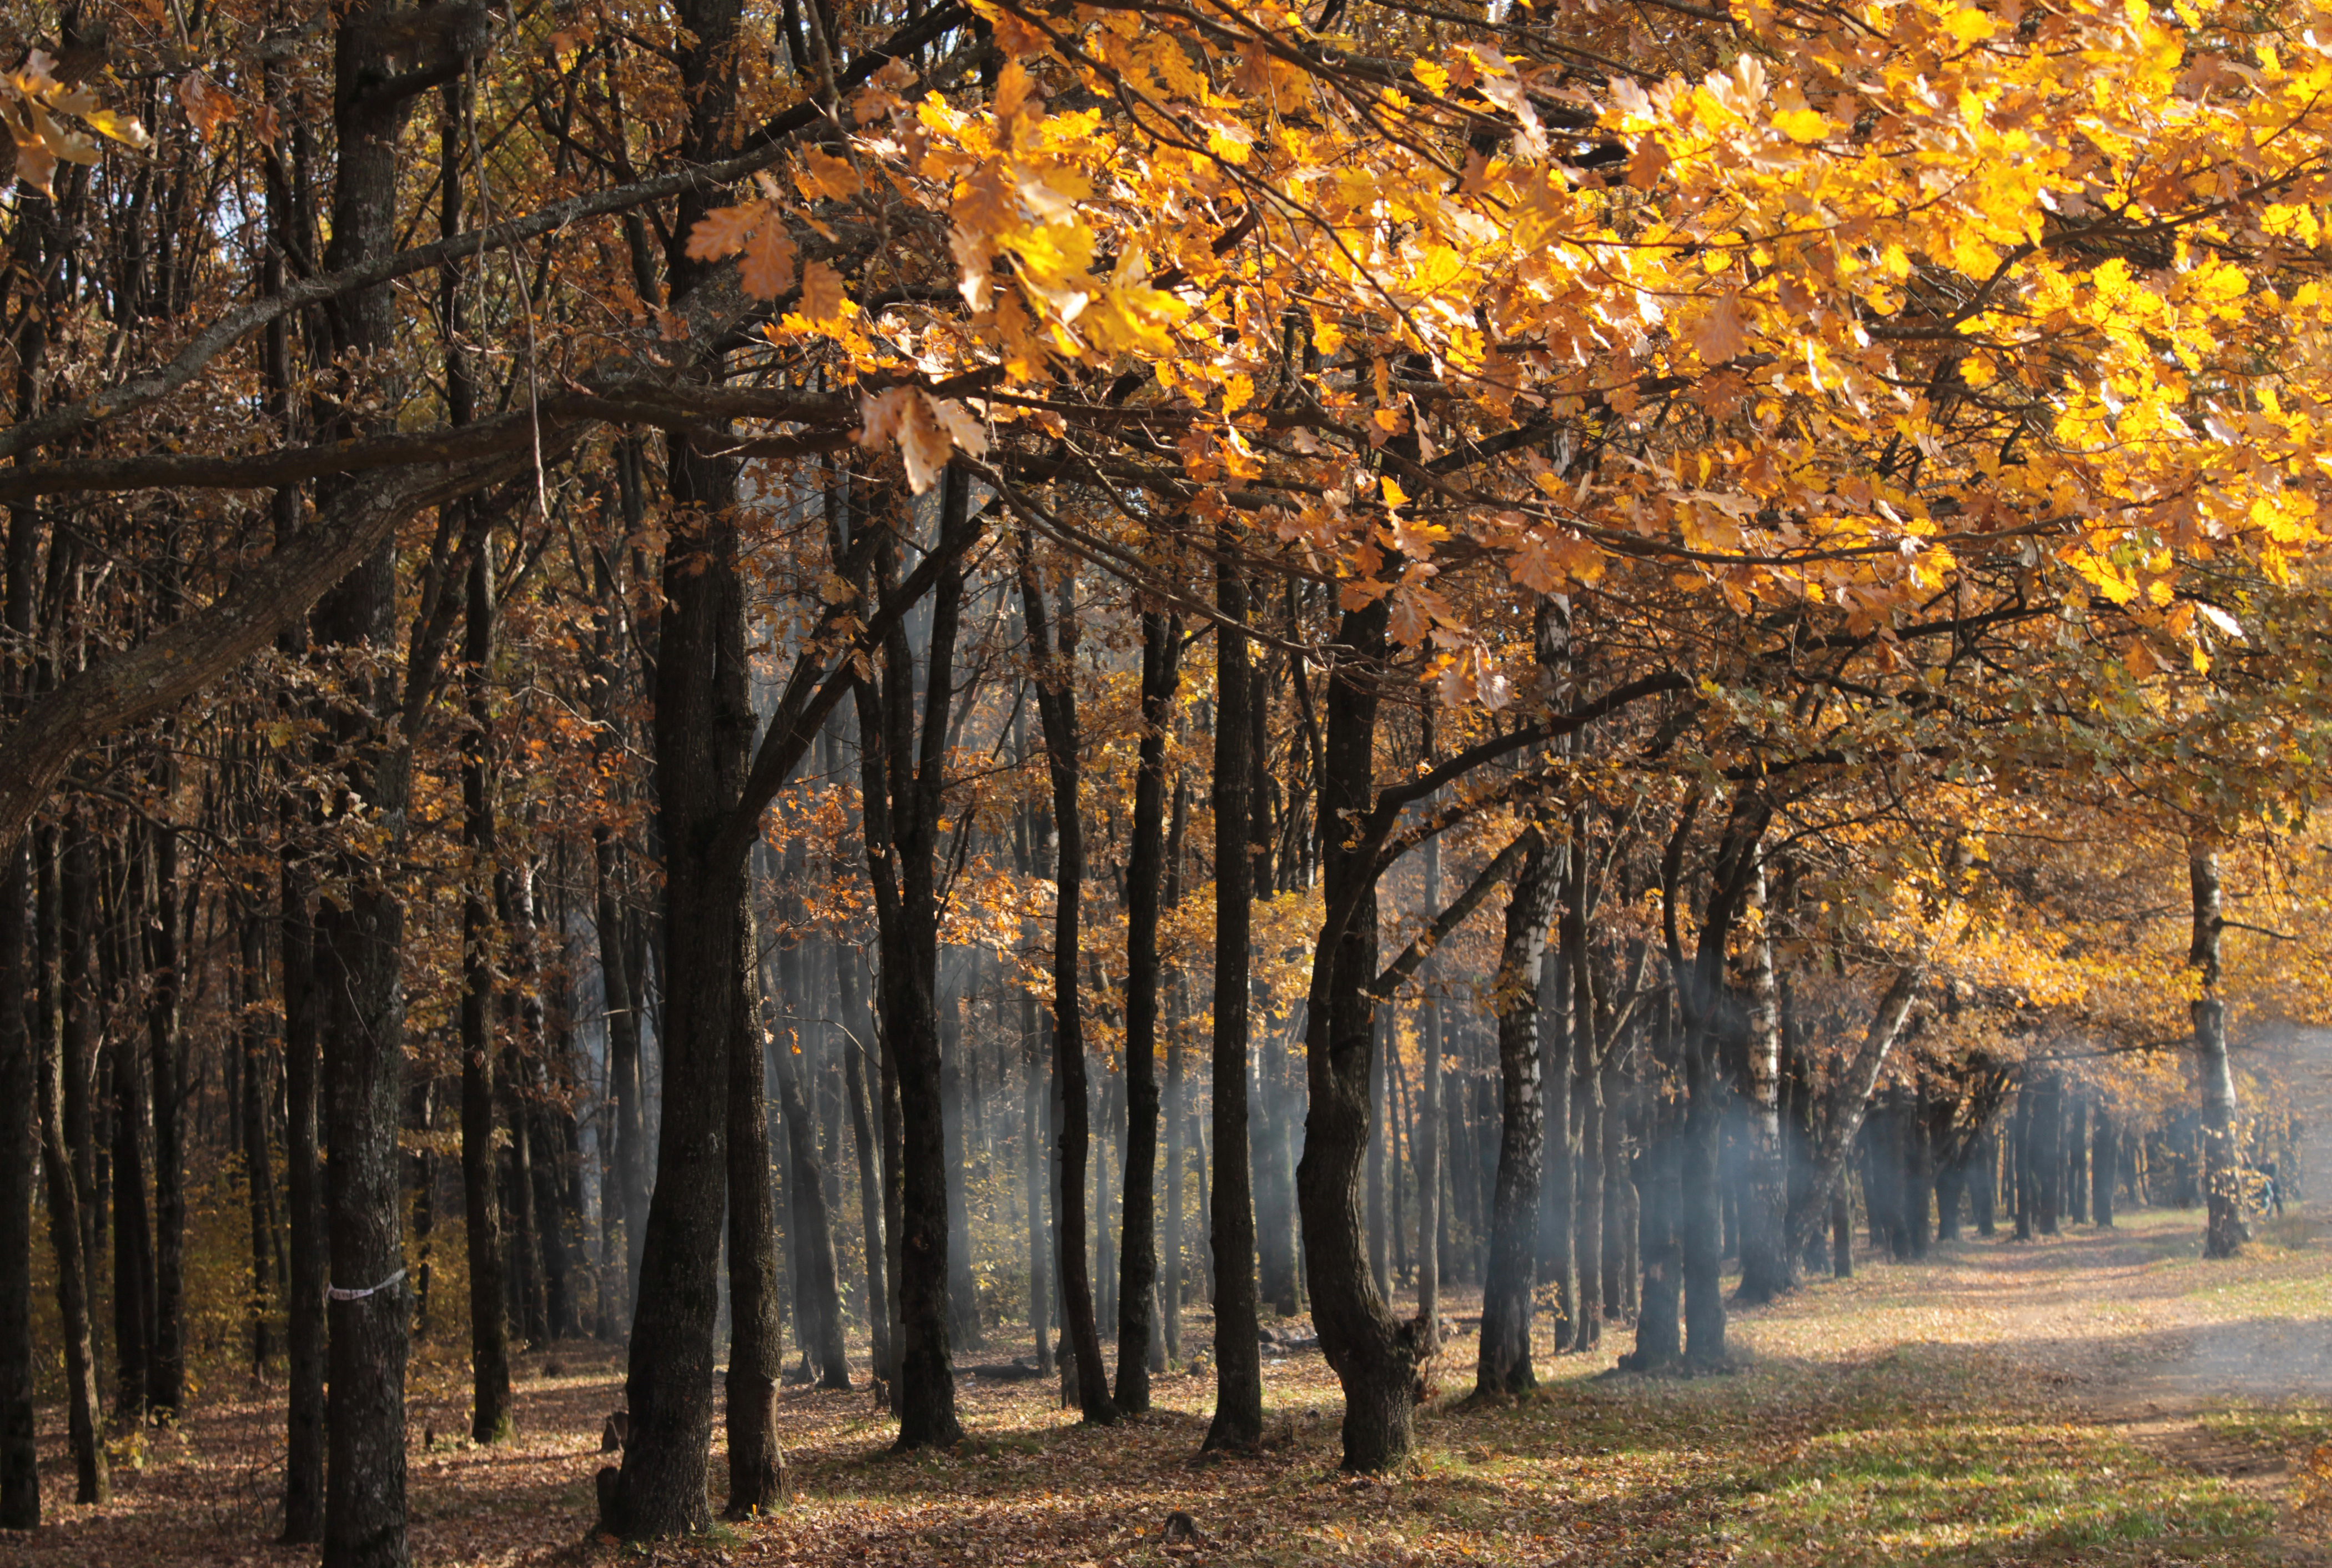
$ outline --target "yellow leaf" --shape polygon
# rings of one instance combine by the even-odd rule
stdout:
[[[812,262],[803,271],[798,312],[805,320],[815,326],[831,325],[840,319],[847,303],[839,274],[829,265],[821,262]]]
[[[1801,144],[1811,144],[1823,140],[1830,133],[1830,123],[1826,116],[1812,108],[1803,108],[1777,113],[1773,119],[1773,125],[1792,140]]]
[[[722,259],[741,250],[762,215],[762,204],[755,203],[713,209],[692,228],[685,253],[691,260],[706,261]]]

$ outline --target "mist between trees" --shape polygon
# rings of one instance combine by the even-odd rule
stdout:
[[[2115,5],[1655,8],[938,5],[146,8],[77,1],[0,21],[17,179],[6,200],[5,663],[0,710],[0,1526],[36,1526],[35,1407],[63,1401],[81,1501],[107,1496],[109,1439],[186,1411],[203,1383],[253,1369],[283,1380],[282,1534],[344,1568],[406,1562],[406,1362],[415,1336],[468,1346],[474,1440],[510,1438],[516,1351],[587,1335],[624,1344],[628,1377],[590,1522],[645,1540],[778,1506],[779,1386],[874,1387],[904,1449],[960,1443],[959,1375],[1047,1376],[1091,1423],[1143,1413],[1155,1372],[1203,1363],[1217,1391],[1207,1448],[1247,1453],[1265,1437],[1264,1351],[1319,1351],[1342,1383],[1345,1468],[1408,1465],[1419,1401],[1462,1386],[1445,1293],[1478,1293],[1477,1396],[1530,1391],[1534,1322],[1565,1352],[1626,1338],[1630,1370],[1723,1369],[1728,1307],[1971,1230],[2042,1234],[2151,1202],[2201,1208],[2214,1257],[2303,1180],[2287,1095],[2250,1047],[2279,1024],[2324,1020],[2327,887],[2311,820],[2323,751],[2325,318],[2317,219],[2332,121],[2301,4],[2243,16]]]

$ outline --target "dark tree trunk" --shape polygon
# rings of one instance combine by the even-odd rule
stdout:
[[[1217,566],[1217,694],[1210,800],[1215,823],[1216,894],[1211,1056],[1210,1251],[1215,1321],[1216,1406],[1204,1445],[1206,1451],[1252,1450],[1263,1438],[1258,1302],[1254,1260],[1256,1238],[1249,1146],[1248,1047],[1253,868],[1235,829],[1248,818],[1254,769],[1250,747],[1250,715],[1255,696],[1247,636],[1247,588],[1236,569],[1226,562]]]
[[[149,913],[144,937],[144,957],[149,981],[147,1013],[154,1145],[154,1218],[152,1355],[148,1372],[148,1398],[157,1410],[176,1416],[183,1411],[186,1377],[184,1248],[186,1213],[184,1133],[185,1069],[180,1037],[179,882],[176,830],[159,827],[152,830]],[[175,782],[175,770],[166,763],[157,782],[167,791]],[[0,1008],[11,1005],[6,993],[0,993]]]
[[[2199,841],[2190,844],[2189,859],[2193,915],[2189,962],[2200,979],[2200,990],[2190,1006],[2201,1089],[2201,1135],[2203,1190],[2206,1207],[2205,1257],[2222,1258],[2234,1256],[2251,1238],[2243,1212],[2239,1152],[2235,1143],[2235,1088],[2227,1050],[2224,1002],[2220,993],[2222,894],[2217,853]]]
[[[1387,1060],[1396,1048],[1396,1010],[1390,1004],[1379,1009],[1379,1039],[1372,1061],[1370,1090],[1371,1126],[1363,1180],[1364,1220],[1371,1276],[1378,1294],[1390,1301],[1393,1291],[1389,1262],[1385,1185],[1387,1177],[1386,1145],[1393,1129],[1385,1111],[1388,1088]]]
[[[1534,843],[1514,885],[1505,917],[1505,940],[1496,982],[1502,1123],[1478,1352],[1477,1394],[1520,1393],[1536,1385],[1530,1351],[1544,1123],[1541,1101],[1540,988],[1548,932],[1563,879],[1563,852],[1541,841]]]
[[[1156,1054],[1161,982],[1157,929],[1167,875],[1165,834],[1165,748],[1179,681],[1180,619],[1151,613],[1142,617],[1142,718],[1126,891],[1128,918],[1125,1035],[1126,1131],[1114,1403],[1124,1412],[1138,1413],[1150,1409],[1149,1364],[1154,1325],[1151,1314],[1158,1272],[1154,1182],[1160,1111]]]
[[[1022,991],[1023,1036],[1027,1052],[1024,1100],[1026,1196],[1028,1214],[1029,1328],[1034,1343],[1035,1363],[1041,1373],[1055,1371],[1054,1309],[1050,1281],[1052,1252],[1048,1219],[1052,1197],[1049,1179],[1051,1138],[1048,1127],[1050,1043],[1048,1030],[1039,1022],[1033,997]]]
[[[1414,1446],[1412,1420],[1429,1323],[1400,1323],[1372,1287],[1360,1231],[1357,1183],[1368,1132],[1370,1067],[1375,1047],[1378,838],[1330,834],[1324,859],[1324,923],[1315,949],[1306,1020],[1306,1056],[1311,1111],[1296,1181],[1314,1318],[1323,1351],[1344,1389],[1342,1466],[1362,1472],[1381,1471],[1404,1462]],[[1332,671],[1326,692],[1319,821],[1356,822],[1374,813],[1373,755],[1388,611],[1381,600],[1343,616],[1337,641],[1352,652]],[[1534,1235],[1527,1228],[1516,1240],[1525,1257]]]
[[[725,1382],[725,1425],[728,1446],[729,1493],[723,1515],[734,1521],[774,1508],[783,1491],[783,1458],[775,1432],[775,1398],[782,1366],[780,1306],[767,1084],[755,983],[758,967],[753,915],[748,904],[736,913],[729,967],[727,1150],[728,1267],[731,1343]],[[815,1169],[809,1175],[810,1195],[793,1193],[799,1201],[817,1201]]]
[[[76,1503],[102,1503],[110,1497],[110,1480],[98,1413],[89,1278],[83,1248],[80,1195],[64,1124],[65,1084],[72,1066],[59,1028],[60,990],[72,978],[58,971],[63,948],[62,881],[56,856],[56,831],[45,827],[36,830],[40,943],[34,1042],[39,1056],[38,1096],[49,1228],[57,1272],[57,1290],[66,1370],[68,1439],[76,1476]]]
[[[493,1030],[495,922],[488,894],[498,867],[492,799],[492,722],[484,672],[492,657],[495,614],[492,553],[482,547],[473,556],[467,574],[464,656],[471,723],[463,757],[464,841],[472,861],[463,903],[464,982],[459,1018],[462,1057],[461,1162],[464,1189],[473,1372],[472,1438],[482,1444],[503,1441],[514,1434],[504,1259],[494,1143],[498,1049]]]
[[[2032,1114],[2027,1143],[2035,1194],[2035,1229],[2042,1236],[2058,1235],[2061,1213],[2063,1163],[2061,1147],[2061,1082],[2053,1072],[2043,1074],[2035,1085]]]
[[[328,1249],[325,1233],[319,1095],[320,1007],[316,987],[311,878],[305,864],[288,846],[280,867],[280,933],[286,1095],[287,1205],[289,1209],[291,1288],[288,1305],[288,1413],[283,1539],[287,1544],[314,1544],[322,1540],[325,1496]],[[308,819],[303,807],[287,796],[280,812],[287,828]]]
[[[886,1132],[886,1181],[895,1171],[898,1198],[890,1232],[897,1373],[892,1394],[901,1420],[897,1448],[952,1446],[960,1439],[948,1331],[948,1189],[937,1000],[939,932],[937,853],[947,767],[947,740],[954,697],[954,645],[964,587],[960,553],[944,545],[934,596],[920,736],[914,721],[915,670],[904,627],[894,621],[884,640],[884,662],[879,693],[869,678],[857,684],[865,789],[865,840],[882,941],[883,1036],[886,1067],[895,1081],[898,1133]],[[969,481],[953,466],[944,474],[940,519],[943,540],[959,537],[968,512]],[[876,579],[887,591],[899,540],[884,540]]]
[[[1682,1314],[1683,1261],[1679,1230],[1682,1141],[1677,1124],[1683,1108],[1677,1102],[1664,1098],[1652,1110],[1645,1158],[1647,1178],[1641,1196],[1639,1250],[1644,1276],[1633,1351],[1620,1360],[1622,1367],[1637,1372],[1665,1372],[1677,1365],[1683,1350]]]
[[[2117,1124],[2104,1103],[2095,1105],[2093,1131],[2090,1142],[2091,1172],[2091,1207],[2096,1225],[2108,1229],[2115,1225],[2115,1185],[2119,1158]]]
[[[641,1064],[640,1001],[626,955],[616,847],[613,833],[604,826],[595,830],[597,932],[607,1011],[607,1070],[613,1105],[611,1184],[602,1201],[619,1221],[623,1256],[611,1271],[618,1287],[604,1309],[618,1316],[627,1331],[634,1309],[641,1245],[644,1241],[647,1206],[645,1128]]]
[[[2034,1234],[2035,1197],[2031,1168],[2031,1128],[2037,1089],[2030,1079],[2020,1090],[2009,1151],[2012,1168],[2012,1183],[2014,1204],[2014,1239],[2030,1241]]]
[[[1717,1044],[1707,1027],[1690,1029],[1685,1041],[1687,1096],[1679,1154],[1682,1210],[1679,1220],[1687,1360],[1698,1369],[1725,1364],[1725,1308],[1720,1283],[1721,1260],[1719,1157],[1724,1119],[1721,1085],[1716,1057]]]
[[[1040,667],[1034,689],[1045,738],[1055,825],[1056,896],[1053,954],[1056,1086],[1064,1118],[1058,1137],[1061,1158],[1056,1236],[1064,1317],[1076,1362],[1078,1399],[1086,1421],[1106,1423],[1117,1418],[1101,1353],[1085,1250],[1085,1185],[1090,1142],[1087,1080],[1079,986],[1084,957],[1080,939],[1080,906],[1084,872],[1083,816],[1079,794],[1081,759],[1075,684],[1077,624],[1073,571],[1063,578],[1057,650],[1048,631],[1048,613],[1032,549],[1024,533],[1020,547],[1019,584],[1031,654]]]
[[[744,858],[713,855],[713,839],[737,790],[752,728],[734,521],[734,472],[729,463],[675,442],[670,477],[674,502],[691,524],[667,546],[656,675],[654,761],[665,856],[662,1120],[656,1177],[645,1229],[626,1387],[630,1432],[605,1525],[632,1538],[688,1534],[710,1525],[707,1488],[721,1241],[728,1194],[731,1041],[739,988],[734,971],[746,885]],[[702,39],[702,49],[725,46],[725,39]]]
[[[33,1214],[40,1141],[36,1126],[39,1074],[26,1022],[26,995],[31,976],[27,918],[28,882],[25,847],[20,839],[0,860],[0,1530],[31,1530],[40,1524],[41,1504],[35,1439],[35,1355],[32,1315]],[[20,531],[30,526],[21,516],[15,525]]]
[[[118,1423],[135,1426],[145,1422],[150,1403],[149,1390],[153,1257],[148,1211],[144,1151],[139,1131],[145,1120],[146,1096],[140,1057],[126,1036],[115,1041],[110,1052],[113,1069],[113,1127],[112,1155],[115,1184],[113,1304],[117,1346],[115,1417]]]
[[[272,1311],[280,1294],[272,1288],[272,1247],[275,1232],[272,1153],[268,1133],[268,1042],[264,1021],[265,947],[256,912],[245,912],[236,923],[241,963],[238,972],[243,1007],[235,1044],[240,1072],[243,1171],[247,1205],[251,1288],[248,1301],[253,1372],[263,1376],[273,1357]]]
[[[1179,1366],[1182,1362],[1181,1315],[1185,1287],[1184,1248],[1188,1233],[1185,1189],[1189,1153],[1184,1037],[1190,1014],[1187,974],[1177,972],[1177,1016],[1168,1032],[1167,1074],[1162,1107],[1166,1128],[1166,1228],[1161,1248],[1161,1330],[1168,1363]],[[1178,777],[1173,795],[1171,822],[1167,842],[1164,904],[1170,910],[1179,906],[1184,873],[1183,850],[1189,793],[1186,779]]]

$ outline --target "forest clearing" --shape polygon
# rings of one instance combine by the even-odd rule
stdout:
[[[1400,1477],[1363,1480],[1337,1469],[1335,1382],[1315,1352],[1265,1362],[1268,1439],[1260,1454],[1194,1463],[1213,1396],[1204,1377],[1161,1376],[1150,1415],[1104,1431],[1083,1425],[1048,1383],[965,1379],[960,1397],[970,1438],[951,1457],[893,1458],[880,1413],[863,1394],[787,1390],[777,1405],[793,1496],[780,1509],[701,1541],[636,1553],[587,1539],[605,1414],[621,1403],[619,1370],[597,1346],[555,1345],[520,1372],[516,1440],[490,1449],[465,1439],[466,1368],[421,1355],[415,1375],[414,1554],[422,1568],[636,1563],[1161,1564],[1689,1563],[2307,1563],[2332,1559],[2332,1507],[2306,1460],[2332,1432],[2332,1234],[2297,1210],[2232,1269],[2201,1263],[2198,1214],[2159,1210],[2034,1242],[1969,1238],[1910,1265],[1881,1262],[1738,1320],[1734,1370],[1688,1381],[1618,1373],[1614,1352],[1550,1360],[1536,1396],[1481,1410],[1447,1390],[1420,1414],[1420,1461]],[[27,1568],[299,1563],[299,1549],[267,1545],[268,1453],[281,1408],[216,1391],[184,1431],[161,1439],[110,1505],[71,1511],[21,1559]],[[1164,1524],[1180,1510],[1199,1528],[1197,1544],[1168,1551]],[[59,1472],[70,1465],[53,1421],[43,1456]]]

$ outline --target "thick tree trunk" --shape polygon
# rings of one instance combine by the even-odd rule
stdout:
[[[954,692],[954,646],[963,591],[960,549],[944,545],[934,593],[920,735],[914,712],[915,669],[904,627],[894,620],[884,637],[884,672],[879,690],[870,677],[857,682],[867,853],[881,935],[886,1182],[895,1180],[898,1195],[889,1225],[896,1372],[892,1395],[901,1421],[897,1449],[951,1446],[961,1439],[948,1332],[948,1190],[938,1018],[939,889],[936,858]],[[942,540],[961,539],[968,513],[969,481],[952,466],[944,474],[940,512]],[[899,540],[884,540],[876,580],[887,591]]]
[[[1180,619],[1151,612],[1142,616],[1142,718],[1126,890],[1128,917],[1125,1022],[1126,1133],[1114,1402],[1123,1412],[1138,1413],[1150,1409],[1149,1367],[1153,1325],[1151,1313],[1158,1271],[1154,1181],[1160,1110],[1156,1047],[1160,1000],[1159,920],[1165,884],[1165,750],[1179,681]]]
[[[2190,1006],[2201,1090],[2201,1135],[2206,1219],[2204,1257],[2214,1258],[2232,1257],[2251,1238],[2243,1213],[2239,1152],[2235,1145],[2235,1088],[2227,1050],[2224,1002],[2220,993],[2222,895],[2217,852],[2196,839],[2188,847],[2193,914],[2189,961],[2200,986]]]
[[[35,1439],[35,1353],[32,1314],[33,1213],[40,1140],[36,1126],[39,1074],[26,1022],[25,995],[31,975],[26,906],[29,893],[26,854],[21,842],[1,853],[0,856],[0,1530],[31,1530],[40,1525],[41,1503]]]
[[[1679,1228],[1682,1142],[1678,1126],[1683,1106],[1665,1098],[1652,1109],[1645,1161],[1647,1178],[1640,1203],[1640,1252],[1643,1277],[1634,1349],[1620,1360],[1621,1367],[1637,1372],[1667,1372],[1679,1363],[1683,1348],[1682,1315],[1683,1263]]]
[[[774,1508],[783,1491],[783,1457],[774,1430],[776,1389],[782,1372],[781,1321],[767,1084],[756,981],[758,968],[754,920],[748,904],[735,914],[728,979],[732,991],[728,1009],[727,1197],[730,1355],[725,1378],[725,1432],[728,1445],[729,1492],[723,1515],[734,1521]],[[795,1191],[797,1200],[817,1201],[815,1169],[809,1176],[810,1196]]]
[[[1090,1133],[1080,982],[1084,959],[1080,939],[1080,907],[1084,873],[1083,817],[1079,791],[1081,760],[1075,685],[1077,623],[1073,571],[1062,580],[1057,652],[1052,645],[1045,593],[1026,534],[1021,542],[1019,584],[1031,654],[1040,665],[1035,693],[1044,732],[1052,793],[1056,865],[1053,960],[1056,1085],[1064,1119],[1058,1137],[1061,1159],[1056,1229],[1061,1296],[1068,1335],[1076,1361],[1078,1399],[1086,1421],[1108,1423],[1117,1415],[1102,1358],[1085,1250],[1085,1193]]]
[[[1248,817],[1255,762],[1250,751],[1250,717],[1255,696],[1247,636],[1247,588],[1237,569],[1226,562],[1217,565],[1217,694],[1211,786],[1216,851],[1216,894],[1211,1056],[1210,1244],[1215,1322],[1216,1406],[1203,1448],[1208,1451],[1252,1449],[1259,1444],[1263,1430],[1258,1293],[1255,1267],[1256,1238],[1250,1160],[1248,1094],[1252,865],[1237,830]]]
[[[1536,1385],[1530,1346],[1544,1138],[1539,1029],[1542,969],[1549,929],[1563,881],[1563,853],[1541,840],[1534,845],[1514,885],[1505,917],[1505,940],[1496,982],[1503,1137],[1500,1142],[1477,1372],[1477,1394],[1521,1393]]]
[[[1357,1181],[1368,1136],[1370,1070],[1375,1042],[1378,844],[1363,837],[1356,844],[1331,833],[1324,859],[1325,920],[1315,949],[1306,1023],[1306,1054],[1311,1111],[1296,1180],[1314,1319],[1324,1351],[1345,1393],[1342,1464],[1347,1469],[1374,1473],[1400,1465],[1413,1448],[1412,1417],[1430,1319],[1405,1324],[1396,1321],[1369,1276],[1359,1222]],[[1324,823],[1358,821],[1374,808],[1373,754],[1387,619],[1382,600],[1343,616],[1337,641],[1351,651],[1328,681],[1319,819]],[[1533,1237],[1527,1229],[1518,1239],[1525,1257]]]

